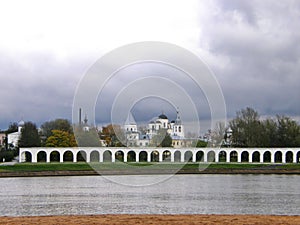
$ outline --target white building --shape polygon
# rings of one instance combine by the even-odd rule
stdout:
[[[11,145],[15,147],[17,147],[21,136],[21,131],[25,124],[25,123],[22,119],[18,124],[18,131],[16,132],[11,133],[7,135],[8,141],[9,142],[7,142],[9,146]]]
[[[126,146],[138,146],[145,147],[149,146],[151,141],[155,135],[157,135],[159,131],[163,129],[167,131],[167,132],[171,137],[173,141],[172,144],[175,147],[185,147],[185,141],[184,126],[182,123],[179,112],[178,110],[176,120],[170,121],[167,116],[163,113],[153,120],[149,122],[146,128],[146,132],[142,134],[140,131],[138,131],[136,122],[130,112],[128,116],[123,129],[124,129],[127,141]]]

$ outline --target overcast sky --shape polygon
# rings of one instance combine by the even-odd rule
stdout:
[[[76,88],[81,79],[96,60],[106,53],[120,46],[141,41],[161,41],[176,44],[193,52],[205,62],[214,73],[223,91],[227,108],[227,118],[235,117],[236,111],[249,106],[255,108],[263,116],[283,114],[299,119],[300,112],[300,1],[294,0],[277,1],[271,0],[223,0],[187,1],[177,0],[159,0],[143,1],[139,0],[75,1],[22,1],[9,0],[0,2],[0,127],[3,131],[10,123],[22,120],[36,122],[39,126],[42,122],[58,118],[66,118],[71,120],[73,99]],[[159,114],[162,110],[169,111],[171,107],[167,104],[163,107],[155,107],[160,102],[155,98],[151,107],[145,110]],[[105,123],[109,116],[109,106],[102,104],[98,123]],[[135,111],[139,120],[147,120],[137,104]],[[109,84],[114,89],[114,83]]]

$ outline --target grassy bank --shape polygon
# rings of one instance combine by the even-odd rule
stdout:
[[[12,165],[6,165],[0,166],[0,172],[24,172],[53,171],[77,171],[110,170],[118,172],[124,170],[137,170],[141,171],[154,170],[182,170],[197,171],[205,169],[212,170],[300,170],[300,164],[260,164],[238,163],[213,163],[209,164],[197,163],[189,163],[185,164],[177,163],[116,163],[90,163],[90,164],[82,162],[74,163],[68,162],[70,163],[23,163]]]

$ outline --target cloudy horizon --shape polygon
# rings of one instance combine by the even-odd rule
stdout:
[[[5,131],[11,122],[17,122],[22,119],[26,121],[32,121],[38,124],[58,118],[72,119],[72,111],[73,99],[77,86],[92,65],[102,56],[118,47],[135,42],[148,41],[161,41],[175,44],[191,51],[204,61],[216,77],[223,92],[227,109],[227,118],[233,118],[238,110],[247,107],[253,107],[262,117],[283,114],[300,121],[300,106],[299,102],[300,90],[300,0],[275,1],[269,0],[264,1],[218,0],[202,1],[192,0],[187,2],[181,1],[140,1],[136,0],[122,1],[45,1],[41,2],[33,0],[25,1],[12,0],[0,2],[0,77],[1,81],[0,92],[1,100],[0,129]],[[138,121],[148,121],[154,114],[159,115],[162,111],[174,118],[176,109],[167,104],[156,103],[152,98],[146,105],[142,102],[136,105],[133,110]],[[111,107],[108,103],[102,104],[99,100],[96,123],[103,124],[109,121]],[[209,117],[209,108],[204,99],[197,108],[202,116],[200,120],[206,121]],[[122,87],[122,80],[115,79],[107,87],[107,91]],[[139,68],[137,67],[126,73],[138,73]],[[198,93],[191,91],[191,95],[201,98]],[[108,96],[105,100],[109,101],[112,96]],[[148,68],[153,72],[157,68]],[[165,70],[166,74],[171,71]]]

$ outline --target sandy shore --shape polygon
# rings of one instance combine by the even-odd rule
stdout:
[[[0,224],[11,224],[9,225],[20,224],[26,225],[33,224],[95,224],[119,224],[117,225],[126,224],[226,224],[233,224],[237,225],[244,224],[270,224],[274,225],[283,224],[294,224],[292,225],[300,224],[300,216],[284,216],[262,215],[88,215],[86,216],[46,216],[24,217],[0,217]]]

